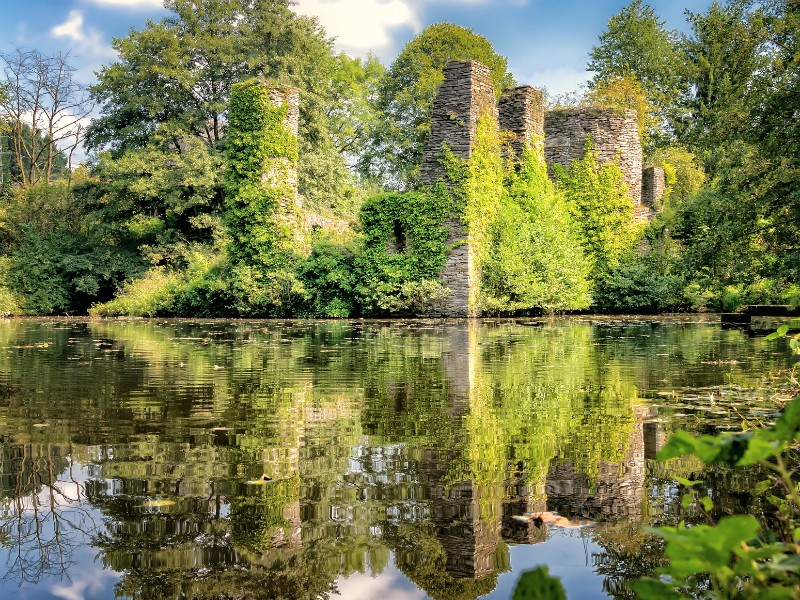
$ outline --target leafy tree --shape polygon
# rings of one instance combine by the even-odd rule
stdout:
[[[142,245],[141,250],[154,264],[180,264],[182,247],[191,242],[209,242],[218,223],[222,207],[222,157],[218,151],[207,146],[195,138],[188,138],[181,149],[160,147],[154,144],[138,149],[129,150],[116,160],[108,153],[102,153],[93,173],[93,179],[84,186],[81,192],[85,200],[86,215],[96,228],[105,232],[111,239],[134,238]]]
[[[658,18],[653,8],[640,0],[634,0],[609,20],[607,30],[601,34],[598,45],[591,50],[587,69],[596,73],[589,84],[589,89],[602,96],[607,96],[606,89],[615,82],[634,80],[639,83],[648,103],[652,105],[661,122],[647,122],[651,139],[658,139],[665,121],[672,112],[680,81],[680,58],[677,48],[675,34],[665,29],[663,21]]]
[[[589,278],[591,263],[584,254],[576,227],[562,195],[558,194],[547,176],[547,169],[541,154],[532,147],[525,150],[520,165],[510,172],[506,184],[508,195],[503,198],[497,217],[492,224],[490,248],[482,272],[482,292],[487,296],[484,301],[487,309],[511,310],[541,308],[549,312],[587,308],[591,302]]]
[[[296,15],[290,8],[290,0],[168,0],[165,5],[174,14],[156,23],[150,22],[143,28],[113,42],[120,60],[101,69],[91,93],[101,105],[101,117],[90,126],[88,141],[90,148],[110,148],[116,156],[128,149],[141,148],[153,142],[170,142],[178,148],[186,137],[198,137],[214,148],[224,140],[226,125],[225,114],[232,84],[253,76],[262,77],[301,88],[301,135],[300,190],[311,206],[332,204],[330,190],[347,183],[349,177],[333,135],[329,113],[348,114],[346,108],[352,98],[342,95],[348,88],[336,87],[333,80],[338,63],[331,49],[331,44],[316,20]]]
[[[679,131],[682,138],[702,157],[707,169],[713,169],[724,152],[724,142],[739,137],[749,120],[750,89],[754,74],[764,66],[766,59],[764,52],[762,27],[747,8],[748,0],[736,0],[724,6],[714,2],[705,14],[688,13],[691,35],[683,36],[681,45],[688,69],[688,80],[683,99],[683,116]]]
[[[497,54],[488,40],[470,30],[448,23],[439,23],[428,27],[418,36],[409,42],[387,71],[378,88],[376,103],[381,118],[370,136],[369,146],[359,162],[359,170],[366,177],[375,178],[392,188],[405,188],[415,181],[425,142],[430,130],[430,120],[433,102],[438,88],[443,81],[443,68],[449,61],[475,59],[490,68],[497,93],[515,84],[507,68],[507,59]]]
[[[673,228],[685,247],[684,261],[688,273],[696,274],[696,284],[710,293],[716,306],[732,308],[739,302],[772,302],[779,300],[781,288],[792,284],[800,274],[800,249],[797,244],[798,215],[800,211],[800,160],[797,153],[799,134],[794,117],[799,109],[797,76],[800,45],[797,34],[798,10],[793,2],[756,3],[741,1],[722,6],[713,4],[706,15],[691,15],[692,33],[683,41],[692,68],[692,86],[687,98],[689,120],[684,136],[702,158],[710,177],[710,187],[679,210]]]
[[[50,314],[83,313],[93,301],[110,299],[123,280],[141,273],[144,266],[138,255],[129,247],[114,244],[105,239],[103,230],[89,227],[71,187],[64,181],[50,185],[42,183],[16,191],[7,211],[7,221],[0,237],[0,255],[7,255],[6,279],[8,287],[19,297],[21,308],[33,314]]]
[[[600,163],[589,137],[586,142],[584,158],[573,161],[567,169],[554,164],[557,188],[564,193],[575,223],[579,227],[584,247],[593,264],[592,274],[595,279],[612,269],[633,246],[639,236],[640,228],[634,221],[633,206],[619,166],[615,163]]]

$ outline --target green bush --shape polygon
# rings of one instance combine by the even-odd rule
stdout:
[[[447,241],[449,232],[445,222],[451,213],[452,200],[444,184],[422,191],[406,193],[385,193],[367,200],[362,207],[360,217],[363,233],[361,250],[355,257],[355,291],[366,314],[392,314],[413,312],[420,308],[426,310],[424,299],[438,301],[444,293],[435,283],[446,260],[448,251]],[[421,293],[422,288],[427,289],[429,293]]]
[[[633,203],[628,194],[628,188],[624,181],[619,165],[615,163],[600,163],[590,137],[586,138],[584,159],[574,160],[566,170],[558,165],[553,166],[557,187],[565,195],[575,223],[579,229],[584,248],[593,263],[592,274],[595,282],[613,269],[634,247],[642,232],[642,227],[635,222],[633,212]]]
[[[547,175],[546,166],[540,152],[529,146],[524,152],[520,164],[508,172],[505,185],[508,192],[502,199],[496,217],[489,227],[490,241],[482,269],[481,304],[486,313],[507,312],[540,308],[548,312],[588,308],[591,301],[591,284],[589,278],[592,263],[584,254],[579,236],[562,196],[556,192]]]
[[[320,234],[312,244],[312,250],[309,256],[298,261],[298,276],[308,293],[308,301],[301,310],[305,316],[320,317],[345,317],[360,314],[360,308],[356,294],[355,264],[360,248],[360,240],[356,238],[345,240],[337,240],[332,234]]]

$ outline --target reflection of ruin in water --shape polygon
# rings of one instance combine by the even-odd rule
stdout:
[[[151,435],[148,442],[74,447],[76,459],[91,465],[86,494],[108,519],[108,536],[97,540],[105,565],[126,572],[129,588],[155,594],[169,573],[184,592],[203,592],[227,583],[237,589],[258,585],[301,585],[311,568],[332,583],[338,575],[369,569],[379,573],[382,568],[377,546],[394,551],[397,566],[424,590],[429,581],[419,565],[428,559],[413,543],[422,539],[438,545],[442,553],[441,568],[454,586],[471,580],[485,582],[481,594],[495,587],[497,574],[510,569],[509,544],[532,544],[547,540],[548,524],[513,518],[546,510],[610,521],[641,518],[646,459],[663,443],[663,435],[644,408],[634,408],[627,452],[621,465],[600,461],[594,481],[557,455],[538,470],[508,456],[503,471],[482,470],[482,456],[469,455],[461,444],[474,433],[464,423],[493,409],[484,392],[495,383],[493,371],[484,369],[478,322],[447,323],[433,337],[443,350],[433,360],[442,372],[441,391],[443,412],[451,432],[452,447],[435,447],[372,436],[359,403],[315,402],[311,387],[294,386],[283,413],[275,415],[274,438],[256,436],[253,430],[236,431],[210,430],[201,439]],[[414,403],[411,380],[392,376],[382,382],[382,392],[398,414]],[[231,476],[234,466],[245,464],[250,480],[266,473],[271,482],[247,485]],[[341,432],[343,422],[354,431],[352,439],[326,438],[321,431]],[[252,463],[244,461],[241,434],[251,436]],[[173,506],[146,503],[159,498],[169,499]],[[469,476],[480,472],[492,475],[488,480]],[[455,463],[466,464],[467,469],[453,471]]]

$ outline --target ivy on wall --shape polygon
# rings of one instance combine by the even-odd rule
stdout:
[[[301,244],[298,240],[298,217],[293,184],[296,180],[298,153],[297,137],[282,124],[289,112],[286,102],[277,107],[270,97],[271,90],[284,94],[288,91],[273,87],[263,81],[252,79],[233,85],[231,92],[228,117],[229,121],[225,179],[226,205],[225,219],[230,239],[228,253],[232,264],[231,281],[239,312],[245,314],[277,315],[290,313],[293,304],[304,297],[305,289],[293,270]]]
[[[275,106],[270,97],[270,88],[265,82],[253,79],[236,84],[232,87],[228,116],[229,120],[225,183],[226,201],[226,222],[231,239],[229,253],[233,262],[270,269],[279,268],[291,262],[295,244],[296,219],[292,218],[296,210],[291,173],[296,173],[298,156],[297,137],[282,125],[288,111],[288,105]]]
[[[573,219],[580,231],[584,249],[593,262],[592,278],[596,281],[615,267],[625,255],[632,251],[643,230],[643,226],[636,223],[634,216],[634,207],[618,163],[600,163],[591,138],[587,136],[584,158],[573,161],[567,169],[557,165],[552,165],[557,187],[566,197]]]
[[[367,200],[362,207],[360,214],[363,236],[362,250],[357,260],[356,268],[359,274],[357,290],[367,312],[425,312],[426,306],[442,299],[446,293],[438,283],[439,274],[445,263],[449,249],[447,243],[449,232],[446,222],[452,211],[452,199],[445,186],[439,184],[424,190],[406,193],[384,193]]]

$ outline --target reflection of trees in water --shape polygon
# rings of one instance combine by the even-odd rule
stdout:
[[[0,466],[0,491],[2,498],[0,509],[0,545],[9,549],[3,579],[27,583],[36,583],[47,578],[67,575],[70,568],[76,563],[72,555],[79,548],[86,546],[96,530],[94,520],[84,505],[83,486],[73,476],[73,467],[64,448],[50,444],[13,444],[2,443],[0,447],[2,462]]]
[[[278,325],[149,323],[145,325],[93,323],[77,342],[54,344],[63,359],[88,356],[93,362],[81,378],[66,381],[54,402],[36,407],[44,419],[72,418],[71,436],[89,444],[75,451],[78,458],[95,466],[86,493],[107,519],[107,530],[94,538],[105,565],[124,572],[117,591],[136,598],[229,598],[323,597],[340,574],[382,571],[394,551],[396,564],[409,578],[436,598],[470,598],[493,590],[499,573],[508,568],[508,543],[536,543],[547,538],[547,525],[513,519],[525,513],[553,508],[554,500],[577,514],[591,510],[610,519],[636,518],[644,487],[638,475],[613,467],[643,451],[641,417],[635,412],[637,375],[613,347],[613,336],[584,325],[531,328],[508,325],[433,325],[427,330],[387,324]],[[624,549],[627,532],[613,530],[600,540],[609,550],[596,566],[612,587],[642,562]],[[68,370],[40,364],[32,353],[25,362],[44,382],[16,373],[14,390],[58,385]],[[15,390],[4,408],[20,430],[27,409]],[[564,483],[581,490],[579,503],[571,503],[554,485]],[[614,482],[628,484],[624,501],[614,504]],[[102,351],[123,347],[127,374],[117,358]],[[247,484],[265,474],[273,480],[263,484]],[[633,339],[630,352],[639,352],[640,342]]]

